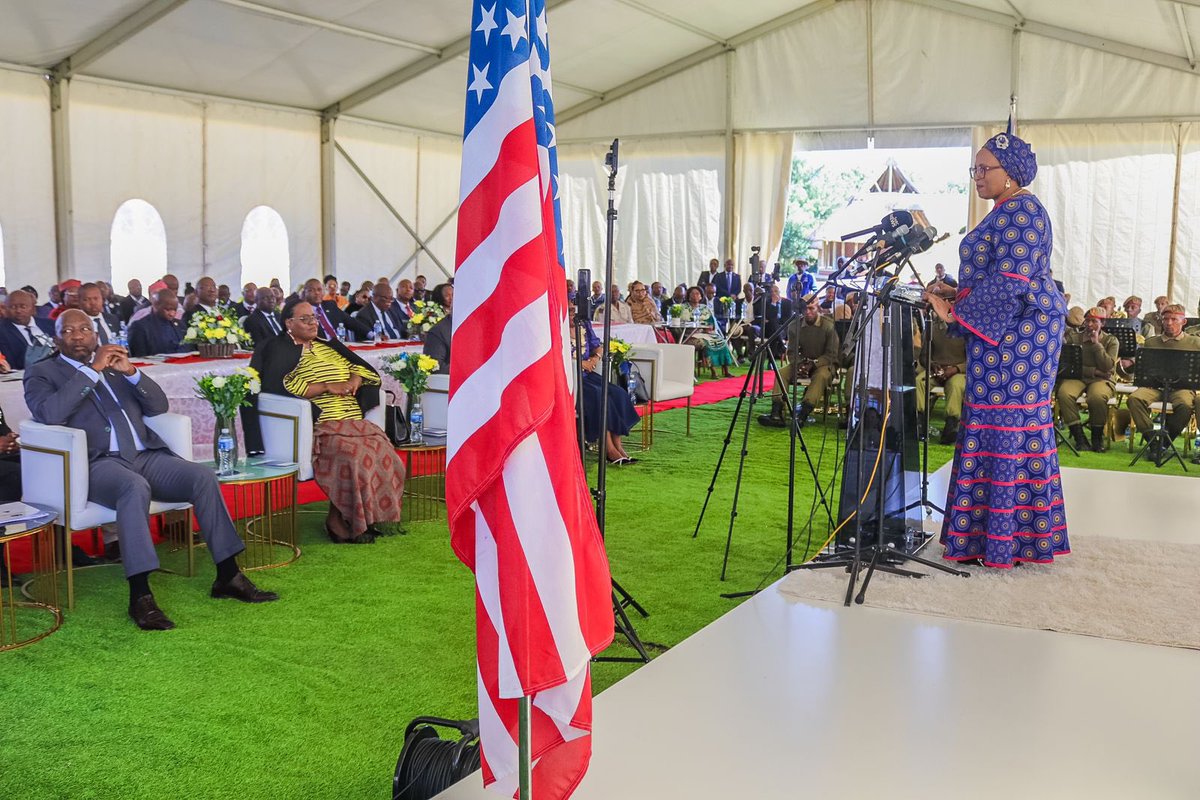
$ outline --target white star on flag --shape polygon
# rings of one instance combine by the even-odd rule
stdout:
[[[485,45],[489,43],[490,32],[499,27],[495,20],[495,4],[489,9],[481,9],[481,21],[475,31],[483,33],[485,41]]]
[[[515,51],[519,42],[527,37],[526,30],[526,15],[519,16],[507,11],[507,22],[501,35],[510,37],[511,45]]]
[[[479,103],[484,92],[493,88],[487,78],[488,67],[487,65],[482,69],[477,68],[472,63],[471,68],[473,72],[473,76],[471,82],[467,88],[468,92],[476,92],[476,101]]]
[[[543,7],[538,15],[535,19],[535,28],[538,37],[544,47],[548,47],[547,27],[546,23],[545,8]]]

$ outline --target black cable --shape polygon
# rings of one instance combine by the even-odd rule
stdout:
[[[477,720],[454,722],[432,718],[417,718],[408,727],[393,779],[393,800],[429,800],[480,767],[480,749]],[[432,724],[439,724],[458,729],[463,735],[458,741],[440,739]]]

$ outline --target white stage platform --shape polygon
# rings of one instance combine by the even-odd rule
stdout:
[[[575,796],[581,800],[828,798],[971,798],[1200,798],[1200,652],[937,618],[871,608],[799,603],[781,597],[772,586],[596,698],[594,751],[591,769]],[[1200,484],[1183,477],[1065,469],[1063,475],[1071,537],[1102,535],[1200,544]],[[444,800],[492,798],[475,775],[439,796]]]

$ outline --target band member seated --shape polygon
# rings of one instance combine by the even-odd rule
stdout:
[[[804,313],[793,320],[788,329],[788,363],[780,369],[782,383],[775,386],[770,414],[758,416],[760,424],[770,427],[786,427],[787,423],[783,416],[783,406],[787,397],[786,392],[796,380],[810,379],[801,404],[795,411],[797,421],[802,425],[824,396],[834,379],[834,371],[839,359],[839,342],[833,321],[821,313],[819,302],[814,298],[805,306]]]
[[[277,600],[277,594],[260,590],[239,569],[235,557],[244,549],[224,502],[213,470],[175,455],[143,419],[167,412],[169,403],[161,387],[131,364],[126,349],[118,345],[100,345],[91,319],[79,309],[67,309],[55,320],[59,356],[40,361],[26,371],[24,386],[26,404],[36,422],[82,429],[86,434],[89,468],[89,500],[116,510],[118,539],[130,592],[129,615],[143,630],[168,630],[175,625],[156,604],[147,578],[159,565],[149,527],[150,500],[191,503],[217,571],[210,596],[256,603]]]
[[[941,444],[952,444],[956,441],[966,387],[966,339],[948,334],[948,324],[934,315],[931,320],[929,331],[929,375],[926,374],[926,356],[922,346],[913,351],[917,361],[916,384],[916,397],[918,413],[924,415],[928,378],[932,378],[934,385],[944,388],[945,410],[946,421],[939,440]],[[957,293],[955,289],[944,284],[938,284],[932,290],[952,301]]]
[[[1162,348],[1189,351],[1200,351],[1200,337],[1185,333],[1183,327],[1186,321],[1186,311],[1181,304],[1172,304],[1165,307],[1160,316],[1163,334],[1146,339],[1144,349]],[[1150,405],[1160,402],[1163,392],[1147,387],[1140,387],[1128,398],[1128,407],[1137,432],[1146,437],[1151,432],[1152,424]],[[1186,389],[1171,391],[1167,400],[1174,409],[1167,419],[1166,430],[1172,441],[1186,428],[1192,416],[1196,392]],[[1161,455],[1161,451],[1150,453],[1150,457],[1157,461]]]
[[[1080,332],[1067,330],[1064,344],[1081,346],[1083,359],[1082,378],[1060,379],[1056,390],[1058,412],[1063,423],[1068,427],[1077,449],[1103,452],[1107,449],[1104,440],[1104,428],[1108,413],[1108,402],[1114,395],[1116,369],[1120,344],[1116,337],[1103,331],[1104,309],[1098,307],[1086,311],[1084,330]],[[1082,428],[1078,397],[1086,394],[1091,442],[1089,447]]]

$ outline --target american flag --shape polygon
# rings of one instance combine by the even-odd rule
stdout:
[[[531,696],[533,787],[536,798],[567,798],[585,774],[591,753],[590,657],[606,647],[613,637],[610,575],[577,445],[574,407],[567,379],[567,306],[557,193],[557,166],[545,0],[476,0],[473,4],[458,227],[448,430],[447,501],[453,549],[476,576],[478,695],[485,784],[512,796],[518,787],[518,698]]]

